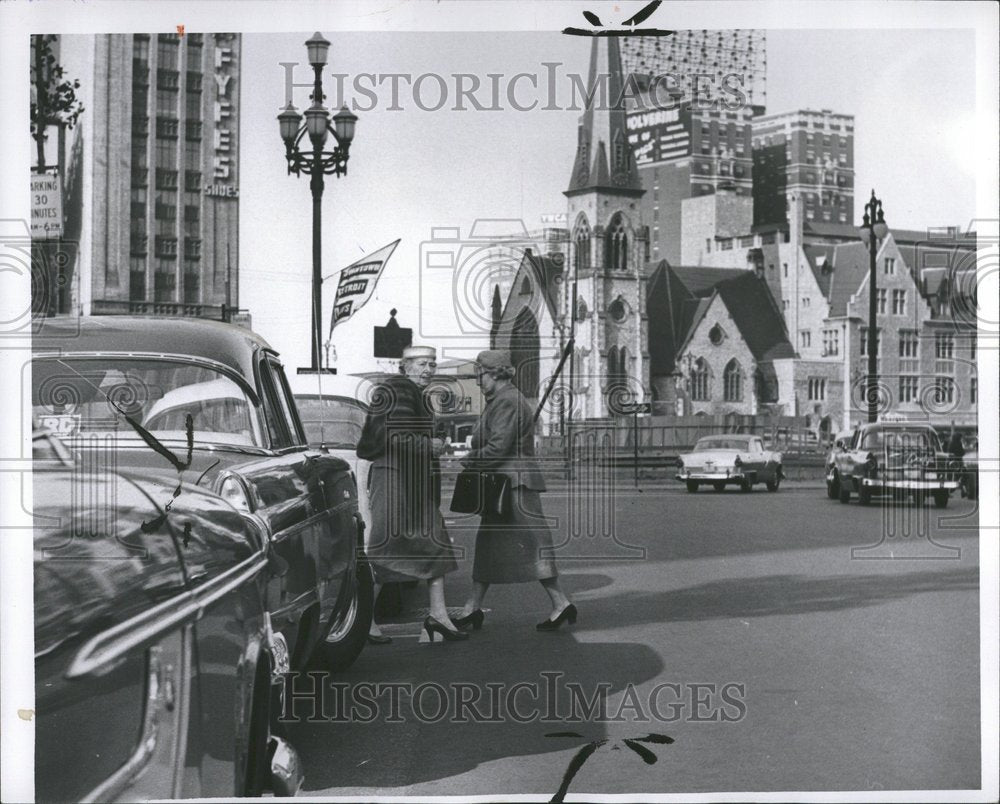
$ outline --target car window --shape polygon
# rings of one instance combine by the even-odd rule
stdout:
[[[748,442],[746,439],[712,436],[714,437],[703,438],[698,440],[695,446],[695,451],[712,450],[731,450],[748,451]]]
[[[293,399],[280,364],[272,358],[265,358],[261,363],[261,377],[268,402],[268,427],[272,440],[272,447],[279,449],[295,446],[304,445],[305,441],[299,422]]]
[[[68,440],[91,433],[114,433],[118,439],[140,439],[129,419],[161,440],[186,440],[187,415],[192,416],[194,441],[202,443],[263,446],[260,412],[246,388],[229,376],[209,366],[172,359],[152,359],[129,356],[70,357],[39,358],[33,361],[32,382],[33,415],[40,425]]]
[[[355,449],[360,438],[366,417],[365,408],[355,400],[342,397],[311,395],[294,395],[295,402],[306,436],[307,442],[311,444],[324,444],[330,448]]]
[[[758,439],[753,439],[751,442],[751,450],[755,452],[759,452],[763,451],[763,447],[762,442]]]

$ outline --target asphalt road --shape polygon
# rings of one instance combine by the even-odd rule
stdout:
[[[562,536],[557,558],[565,587],[579,606],[580,622],[557,633],[537,633],[532,626],[547,614],[547,597],[538,583],[491,588],[484,627],[465,644],[419,644],[417,637],[426,602],[423,588],[407,591],[405,615],[384,626],[394,643],[366,649],[352,669],[328,680],[316,723],[301,722],[314,702],[295,702],[300,721],[288,728],[306,766],[307,795],[458,795],[525,794],[545,800],[556,794],[575,755],[590,752],[569,785],[569,794],[835,790],[958,789],[978,787],[980,758],[979,699],[978,533],[976,504],[954,497],[948,510],[843,506],[815,487],[689,494],[675,488],[605,491],[600,477],[572,497],[560,489],[544,496],[545,509]],[[450,521],[450,533],[468,555],[447,581],[448,604],[458,607],[469,593],[474,521]],[[604,690],[605,711],[584,707]],[[330,682],[343,684],[341,706]]]

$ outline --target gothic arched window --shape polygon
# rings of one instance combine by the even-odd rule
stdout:
[[[728,402],[739,402],[743,400],[743,374],[741,366],[734,357],[726,366],[724,370],[724,400]]]
[[[710,369],[706,361],[699,357],[693,364],[690,374],[690,393],[692,401],[709,401],[711,388],[711,374]]]
[[[574,233],[575,253],[575,260],[574,265],[575,269],[578,273],[588,270],[590,263],[590,233],[586,219],[581,216],[577,223]]]
[[[627,246],[627,236],[624,218],[621,213],[615,213],[610,222],[605,237],[605,267],[612,271],[628,271]]]

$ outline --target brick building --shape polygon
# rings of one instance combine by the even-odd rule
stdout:
[[[752,146],[753,154],[753,223],[758,226],[787,223],[792,193],[803,199],[805,220],[845,224],[854,222],[854,117],[829,111],[799,110],[787,113],[757,116],[753,120]]]

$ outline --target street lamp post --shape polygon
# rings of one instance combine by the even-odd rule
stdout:
[[[869,320],[867,350],[868,366],[866,389],[866,396],[868,411],[868,423],[876,423],[878,416],[878,404],[877,349],[878,345],[877,314],[877,285],[876,258],[879,241],[885,238],[889,228],[885,222],[881,199],[877,199],[873,189],[871,199],[866,203],[863,222],[859,229],[861,238],[868,247],[870,272],[869,283]]]
[[[318,371],[321,366],[322,335],[321,206],[325,175],[346,175],[349,150],[354,135],[357,118],[345,105],[331,119],[328,110],[323,105],[322,70],[326,63],[330,43],[318,31],[306,43],[309,60],[315,75],[311,107],[305,111],[305,121],[291,101],[278,116],[280,133],[285,145],[285,153],[289,174],[310,176],[312,200],[313,243],[311,368]],[[323,150],[329,133],[334,135],[336,146],[331,150]],[[307,133],[312,146],[310,151],[300,150],[300,143]]]

